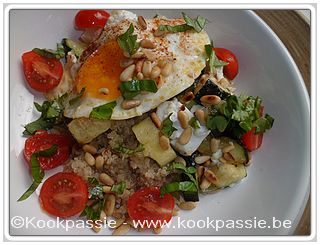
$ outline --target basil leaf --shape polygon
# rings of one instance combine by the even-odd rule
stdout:
[[[186,167],[181,163],[177,162],[173,162],[172,164],[167,167],[167,171],[171,172],[175,170],[182,170],[182,174],[185,174],[195,185],[198,189],[198,183],[194,177],[193,174],[196,173],[196,168],[191,166],[190,167]]]
[[[172,134],[173,132],[177,130],[177,129],[173,127],[173,123],[170,119],[170,116],[173,114],[171,113],[162,123],[161,133],[165,135],[165,136],[169,138]]]
[[[57,50],[48,49],[44,49],[34,48],[33,51],[42,56],[47,58],[51,58],[60,59],[65,57],[65,55],[64,48],[62,44],[57,44]]]
[[[116,193],[120,195],[123,194],[123,193],[126,188],[126,183],[125,181],[121,181],[120,183],[112,185],[111,190],[111,191]]]
[[[207,128],[211,130],[215,130],[216,129],[222,132],[226,129],[228,125],[228,121],[227,120],[224,116],[220,115],[216,116],[211,116],[211,114],[208,118],[206,125]]]
[[[69,105],[72,106],[78,103],[83,95],[85,91],[85,87],[83,87],[80,92],[81,93],[78,93],[75,97],[70,100],[69,101]]]
[[[189,124],[192,128],[197,129],[201,128],[200,127],[200,124],[198,120],[194,117],[192,117],[189,122]]]
[[[228,65],[228,63],[220,60],[217,57],[214,50],[213,51],[213,46],[210,44],[206,44],[208,45],[205,45],[206,56],[207,56],[209,68],[211,73],[213,73],[215,70],[215,68],[223,66]]]
[[[117,103],[115,102],[117,101],[112,101],[114,102],[107,103],[103,105],[96,107],[93,108],[91,112],[89,117],[91,118],[100,119],[110,119],[113,112],[113,110]]]
[[[139,46],[139,44],[137,42],[137,35],[133,35],[134,29],[134,27],[132,23],[131,23],[129,27],[125,33],[121,35],[117,38],[117,41],[121,49],[128,53],[129,53],[130,56],[134,54],[138,48]]]
[[[175,182],[167,183],[161,186],[160,191],[160,196],[163,198],[166,193],[170,193],[178,191],[182,191],[183,192],[188,191],[193,192],[197,192],[197,188],[195,184],[193,182],[189,181],[184,181],[182,182]]]
[[[25,200],[35,191],[42,181],[44,177],[44,171],[41,169],[40,164],[37,158],[40,157],[50,157],[57,153],[58,148],[59,147],[55,144],[48,149],[41,151],[36,152],[31,155],[31,174],[33,178],[33,182],[29,188],[27,190],[17,201],[21,201]]]
[[[138,95],[141,91],[153,92],[154,93],[158,91],[157,85],[155,81],[153,80],[133,80],[129,81],[126,81],[121,83],[120,85],[120,89],[122,96],[126,99],[131,99]]]
[[[144,147],[141,143],[136,149],[132,149],[128,148],[121,144],[120,144],[114,148],[114,150],[120,152],[124,153],[128,155],[132,155],[138,152],[140,152],[144,151]]]
[[[180,25],[175,26],[165,25],[160,25],[158,29],[161,31],[164,31],[172,33],[184,32],[188,30],[190,30],[193,28],[191,27],[186,24],[182,24]]]
[[[23,133],[23,136],[28,136],[32,135],[38,130],[42,129],[47,130],[52,128],[53,124],[51,121],[48,121],[43,118],[40,118],[24,126],[25,129]]]
[[[99,185],[99,181],[94,177],[88,177],[87,181],[89,185]]]
[[[188,26],[193,28],[197,33],[198,31],[198,33],[202,31],[206,23],[206,19],[204,17],[200,16],[199,16],[195,19],[193,19],[188,16],[184,13],[182,13],[183,17],[185,21]]]
[[[273,125],[274,119],[270,116],[268,114],[264,117],[262,117],[258,119],[253,123],[253,127],[256,127],[255,135],[256,134],[264,133],[267,130],[271,128]]]
[[[80,215],[81,216],[86,216],[87,220],[91,220],[93,221],[100,220],[101,213],[104,207],[104,199],[99,199],[96,203],[91,206],[87,205],[86,206],[86,207]]]

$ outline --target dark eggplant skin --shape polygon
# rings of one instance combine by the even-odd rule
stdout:
[[[183,197],[185,201],[199,202],[199,197],[198,192],[183,192]],[[183,156],[181,155],[186,162],[186,167],[195,167],[196,169],[196,164],[194,160],[195,156],[194,152],[191,156]],[[183,173],[181,177],[182,181],[186,180],[186,181],[190,179],[186,176],[183,175]],[[194,173],[194,178],[196,178],[195,174]]]

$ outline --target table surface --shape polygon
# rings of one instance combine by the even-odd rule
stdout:
[[[255,12],[265,21],[278,36],[284,44],[290,53],[298,67],[303,78],[310,97],[311,82],[310,77],[310,27],[308,23],[298,14],[292,10],[256,10]],[[298,226],[295,231],[294,235],[310,235],[310,220],[311,214],[310,195],[303,214]]]

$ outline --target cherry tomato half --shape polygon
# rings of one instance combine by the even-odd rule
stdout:
[[[36,152],[43,150],[48,149],[54,144],[58,145],[58,149],[56,154],[50,157],[38,157],[39,163],[43,170],[47,170],[52,169],[64,163],[69,157],[70,149],[69,150],[70,144],[70,139],[68,136],[59,134],[50,134],[45,131],[41,130],[34,135],[28,138],[25,142],[24,155],[28,163],[30,164],[31,155]]]
[[[75,27],[78,29],[94,28],[99,27],[104,27],[110,15],[107,11],[103,10],[81,10],[76,14],[75,19]]]
[[[154,226],[159,227],[165,223],[170,221],[172,217],[172,214],[174,206],[174,198],[169,194],[165,194],[163,198],[160,197],[160,187],[147,187],[142,189],[141,189],[136,192],[131,196],[128,201],[128,213],[131,219],[137,222],[147,222],[144,224],[150,228],[154,223]]]
[[[52,58],[47,58],[40,55],[32,51],[23,54],[22,56],[23,68],[26,79],[30,87],[40,92],[47,92],[51,90],[59,84],[61,80],[63,73],[63,69],[62,65],[59,60]]]
[[[214,48],[216,55],[220,60],[230,63],[222,68],[225,76],[230,80],[232,80],[237,76],[238,72],[238,61],[236,57],[230,50],[223,48]]]
[[[79,176],[74,173],[61,172],[54,175],[47,179],[42,186],[39,198],[41,205],[44,210],[50,214],[58,217],[65,218],[73,216],[83,211],[85,207],[88,200],[88,188],[86,182]]]

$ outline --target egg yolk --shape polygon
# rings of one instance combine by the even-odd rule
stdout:
[[[119,77],[123,69],[120,66],[120,60],[124,58],[123,53],[121,49],[116,41],[110,41],[101,46],[96,52],[91,55],[81,67],[78,73],[77,79],[77,91],[80,92],[82,88],[85,88],[85,92],[86,96],[101,99],[110,100],[114,100],[120,96],[119,85],[120,85],[120,81]],[[107,93],[105,92],[107,88]]]

